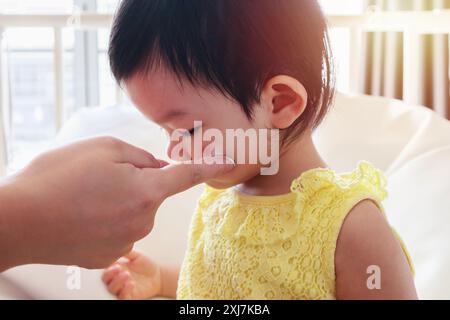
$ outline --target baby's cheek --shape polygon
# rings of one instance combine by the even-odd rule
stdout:
[[[190,161],[210,157],[225,156],[235,161],[236,164],[241,165],[255,165],[259,163],[257,153],[258,155],[258,150],[254,147],[258,145],[258,142],[249,143],[248,141],[242,142],[232,141],[232,143],[226,143],[225,139],[211,139],[202,140],[197,137],[184,137],[177,141],[171,141],[167,148],[167,154],[169,158],[175,161]]]
[[[183,161],[192,161],[195,159],[201,159],[207,157],[213,157],[217,155],[224,155],[223,149],[218,146],[214,142],[206,141],[196,141],[189,137],[187,137],[178,142],[170,142],[167,148],[167,156],[172,160],[180,162]]]
[[[171,160],[179,162],[189,161],[193,159],[190,157],[192,157],[190,149],[189,149],[184,141],[176,142],[178,141],[170,141],[167,147],[167,155]]]
[[[227,156],[229,156],[223,142],[213,140],[215,141],[207,141],[203,142],[202,149],[202,153],[203,157]]]

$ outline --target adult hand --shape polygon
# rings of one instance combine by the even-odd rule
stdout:
[[[109,265],[118,258],[130,252],[135,242],[144,237],[152,230],[156,212],[161,203],[168,197],[200,183],[230,171],[234,166],[230,164],[218,165],[200,165],[188,164],[170,165],[153,157],[150,153],[113,138],[106,137],[86,140],[45,153],[35,159],[23,170],[0,183],[0,271],[18,265],[34,263],[76,265],[88,268],[101,268]]]

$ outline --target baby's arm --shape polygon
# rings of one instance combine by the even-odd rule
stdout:
[[[155,297],[162,297],[175,298],[176,294],[179,268],[162,266],[154,262],[140,253],[133,251],[113,264],[103,272],[102,280],[107,287],[109,292],[121,299],[147,299]]]
[[[409,265],[405,254],[388,223],[378,207],[371,200],[364,200],[353,208],[345,220],[338,239],[335,258],[336,276],[336,294],[338,299],[418,299]],[[379,275],[381,281],[378,289],[376,281],[371,281]]]

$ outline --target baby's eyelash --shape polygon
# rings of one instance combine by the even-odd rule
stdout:
[[[193,136],[196,132],[201,126],[199,126],[189,129],[178,129],[174,131],[177,131],[179,135],[180,134],[187,137],[188,136]],[[170,135],[170,134],[165,128],[159,127],[160,131],[164,133],[165,136],[169,137]]]
[[[191,136],[195,134],[195,133],[200,127],[201,126],[196,126],[198,127],[195,127],[189,130],[187,130],[188,132]]]

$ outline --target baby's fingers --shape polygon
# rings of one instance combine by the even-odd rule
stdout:
[[[134,285],[133,282],[129,281],[127,281],[122,289],[118,294],[117,297],[122,300],[131,300],[132,298],[132,293],[134,289]]]
[[[126,282],[130,280],[130,276],[129,272],[125,271],[120,273],[115,277],[113,279],[109,284],[108,287],[108,291],[113,294],[116,295],[124,288]]]
[[[113,279],[113,278],[119,274],[122,269],[122,267],[118,264],[113,264],[113,265],[104,270],[102,277],[102,281],[106,284],[108,285]]]
[[[131,262],[137,259],[141,256],[141,254],[135,251],[133,251],[129,252],[127,255],[123,256]]]

